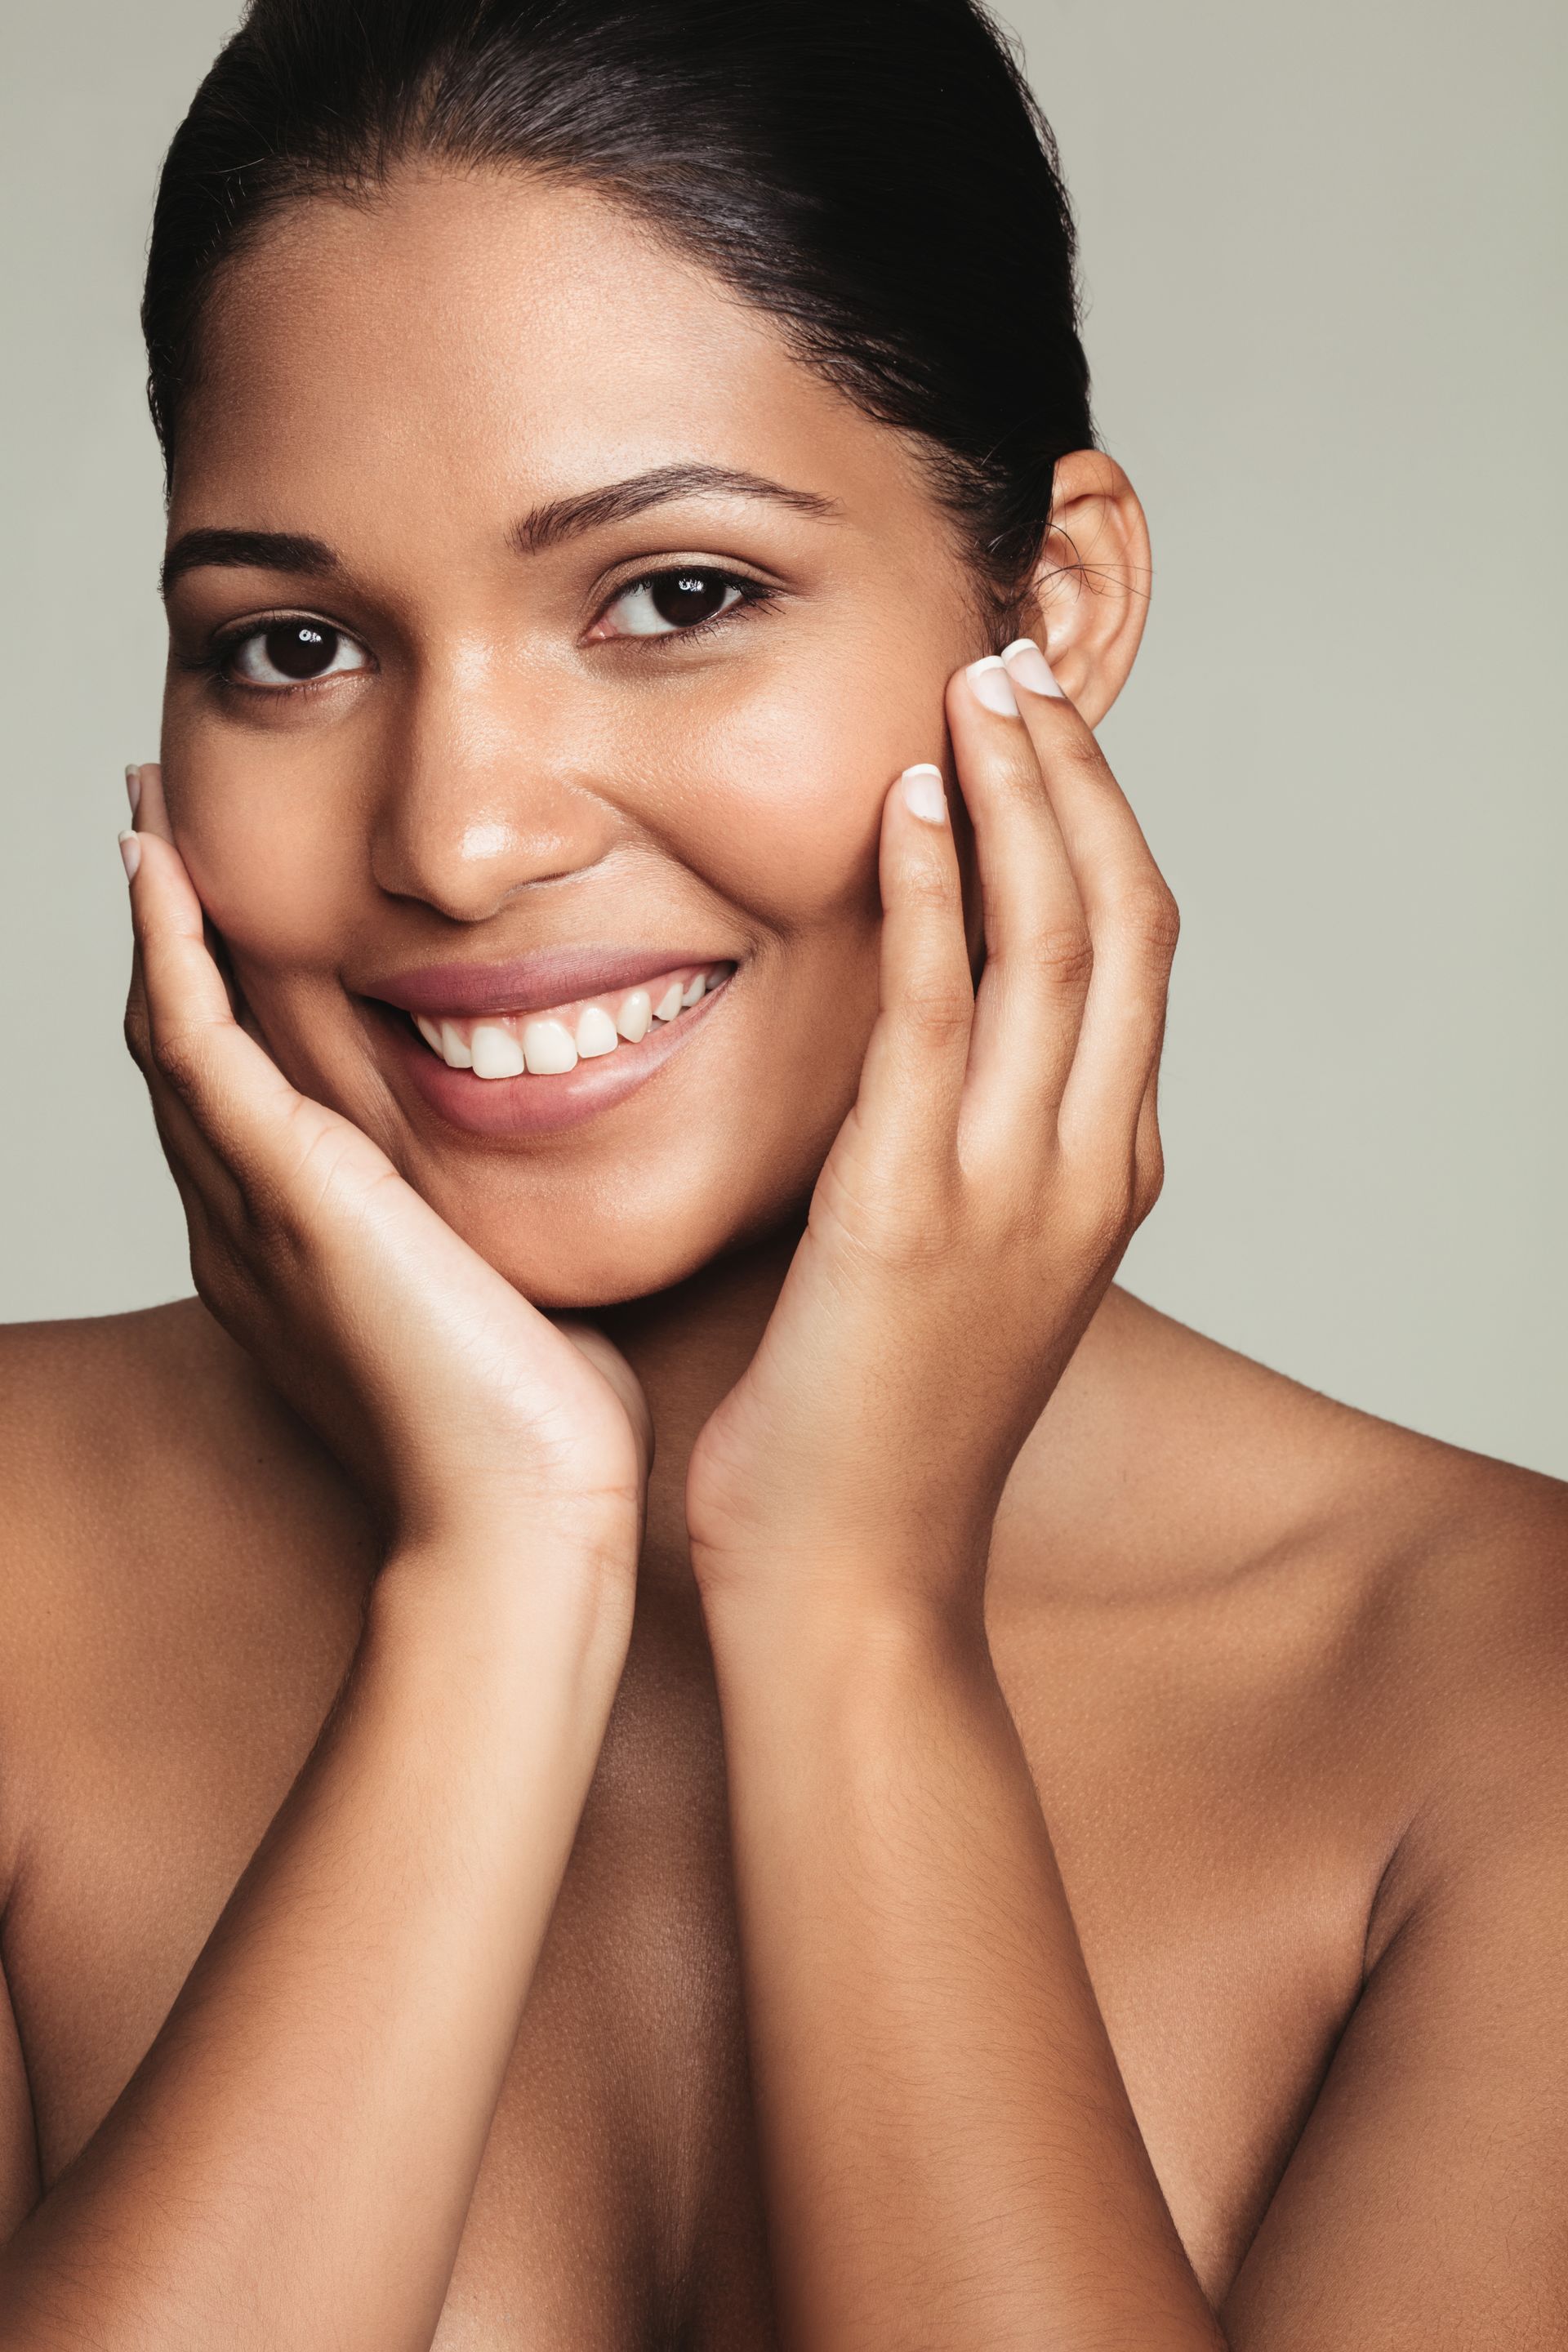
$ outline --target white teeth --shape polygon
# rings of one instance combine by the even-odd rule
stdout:
[[[581,1058],[595,1058],[613,1052],[620,1040],[640,1043],[655,1020],[665,1024],[699,1002],[718,982],[710,972],[701,970],[685,983],[670,979],[655,1006],[649,987],[629,990],[614,1017],[602,1003],[584,1003],[573,1021],[552,1014],[523,1023],[520,1039],[514,1019],[474,1022],[466,1036],[455,1021],[413,1016],[421,1038],[452,1068],[469,1069],[480,1079],[511,1078],[527,1072],[541,1075],[567,1074]]]
[[[495,1025],[480,1024],[473,1029],[471,1040],[472,1067],[476,1077],[492,1079],[513,1077],[523,1074],[525,1067],[525,1052],[510,1032]]]
[[[570,1032],[561,1020],[551,1017],[528,1022],[523,1031],[522,1054],[528,1072],[542,1075],[565,1073],[575,1067],[579,1053]]]
[[[591,1004],[584,1008],[577,1022],[575,1031],[575,1046],[580,1057],[595,1057],[614,1051],[619,1042],[616,1026],[607,1012],[600,1005]]]
[[[639,988],[633,991],[624,1002],[616,1025],[621,1037],[629,1042],[639,1042],[647,1033],[652,1017],[651,997],[647,990]]]

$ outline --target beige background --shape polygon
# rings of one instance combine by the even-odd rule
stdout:
[[[1559,744],[1563,674],[1565,13],[1557,0],[1016,0],[1010,14],[1058,135],[1080,219],[1101,427],[1151,507],[1159,573],[1144,659],[1103,736],[1185,908],[1165,1090],[1171,1179],[1126,1277],[1155,1303],[1318,1386],[1448,1438],[1568,1475],[1563,1057],[1568,1040],[1568,834]],[[178,1207],[118,1032],[128,937],[115,842],[123,762],[157,748],[159,474],[142,405],[137,288],[156,163],[236,0],[58,0],[11,13],[3,102],[5,585],[4,988],[10,1097],[0,1159],[0,1317],[71,1316],[145,1304],[187,1288]]]

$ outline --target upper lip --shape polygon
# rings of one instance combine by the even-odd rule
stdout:
[[[377,978],[358,992],[418,1015],[470,1017],[491,1013],[526,1013],[633,986],[685,965],[703,965],[723,960],[706,952],[668,947],[620,949],[590,946],[541,950],[502,963],[449,962],[422,966]]]

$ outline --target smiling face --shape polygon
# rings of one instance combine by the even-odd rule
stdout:
[[[203,375],[182,413],[173,500],[163,775],[176,836],[259,1033],[290,1079],[363,1128],[458,1233],[542,1305],[601,1304],[665,1286],[800,1205],[854,1094],[877,1001],[877,834],[886,789],[906,764],[946,758],[942,690],[955,666],[986,649],[957,539],[903,437],[863,415],[794,357],[771,324],[597,194],[501,173],[410,173],[366,206],[313,199],[281,213],[217,286],[203,330]]]

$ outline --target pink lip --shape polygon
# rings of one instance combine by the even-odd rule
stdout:
[[[657,1072],[697,1030],[731,985],[730,978],[668,1024],[657,1025],[637,1044],[624,1043],[610,1054],[579,1062],[572,1071],[552,1076],[527,1075],[512,1079],[482,1080],[465,1070],[453,1069],[429,1049],[410,1025],[391,1017],[374,1023],[378,1032],[390,1037],[399,1066],[425,1102],[453,1126],[479,1135],[517,1137],[545,1134],[574,1127],[621,1102]],[[460,1009],[447,995],[438,999],[439,1010],[528,1010],[569,1000],[552,971],[547,983],[552,992],[523,1006],[510,997]],[[666,961],[645,959],[623,980],[576,990],[578,993],[598,993],[603,987],[634,984],[638,978],[654,976],[683,960],[677,955]],[[472,966],[446,968],[474,972]],[[510,972],[521,967],[491,967]]]
[[[588,947],[545,950],[503,963],[449,962],[397,972],[360,985],[356,992],[427,1017],[473,1017],[489,1013],[540,1012],[652,980],[682,965],[710,964],[728,960],[707,950],[680,948],[618,949]],[[482,1081],[475,1083],[505,1086],[509,1081]]]

